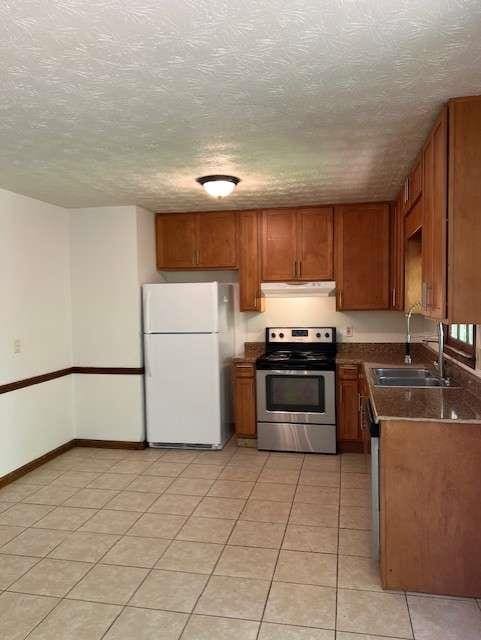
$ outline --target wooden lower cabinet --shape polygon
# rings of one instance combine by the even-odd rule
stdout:
[[[465,597],[481,597],[481,507],[480,503],[481,435],[481,424],[403,421],[381,421],[380,430],[380,567],[383,588]]]
[[[255,362],[235,362],[233,366],[234,417],[235,429],[236,436],[242,438],[255,438],[257,434],[256,411],[256,391]]]
[[[360,410],[361,406],[359,371],[358,365],[339,365],[337,368],[337,432],[338,448],[340,452],[363,452],[363,441],[361,427],[361,414]]]

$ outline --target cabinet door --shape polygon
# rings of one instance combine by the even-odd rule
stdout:
[[[258,244],[258,232],[259,216],[256,211],[244,211],[239,213],[239,283],[240,311],[262,311],[262,305],[260,295],[260,256]]]
[[[296,238],[296,210],[270,210],[263,212],[262,217],[261,243],[262,249],[262,281],[287,281],[296,279],[297,273]]]
[[[376,310],[389,309],[390,303],[389,286],[390,282],[389,269],[390,221],[389,204],[375,204],[342,205],[335,208],[336,277],[337,297],[337,309],[342,310]]]
[[[422,306],[428,316],[434,319],[444,319],[446,315],[446,278],[447,236],[446,230],[447,222],[447,113],[444,109],[430,135],[423,151],[424,177],[423,206],[424,211],[423,222],[423,265]]]
[[[236,214],[232,212],[223,212],[221,213],[201,213],[197,214],[197,235],[198,239],[197,260],[197,266],[200,268],[237,268],[237,243]]]
[[[333,209],[329,207],[299,210],[297,222],[298,234],[298,279],[307,281],[314,280],[329,280],[333,278]]]
[[[359,402],[358,379],[347,379],[339,378],[338,385],[338,408],[337,417],[339,425],[339,441],[352,441],[361,442],[359,419]]]
[[[157,265],[157,269],[174,269],[191,268],[195,266],[196,250],[196,235],[195,214],[158,214],[156,217],[156,231]]]
[[[239,364],[234,366],[234,408],[235,432],[238,437],[244,437],[251,438],[256,437],[256,404],[255,381],[254,375],[249,375],[250,370],[253,369],[253,365],[245,365]]]

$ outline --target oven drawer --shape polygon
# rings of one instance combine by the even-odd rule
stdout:
[[[302,424],[280,423],[272,423],[258,422],[257,427],[257,448],[261,450],[286,451],[290,451],[312,453],[336,453],[336,429],[335,425]]]

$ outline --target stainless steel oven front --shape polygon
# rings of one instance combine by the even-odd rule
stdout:
[[[263,449],[335,453],[336,449],[335,375],[334,371],[282,370],[258,370],[256,374],[257,398],[258,448]]]
[[[256,375],[257,383],[257,420],[265,422],[283,422],[309,424],[335,424],[335,375],[333,371],[275,370],[258,370]]]

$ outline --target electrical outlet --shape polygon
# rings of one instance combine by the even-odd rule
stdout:
[[[345,337],[353,337],[353,327],[351,326],[346,326],[344,332]]]
[[[20,354],[21,352],[21,340],[19,339],[15,339],[13,345],[14,354]]]

